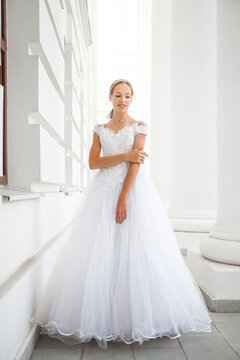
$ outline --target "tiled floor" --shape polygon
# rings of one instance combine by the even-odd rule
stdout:
[[[240,359],[240,313],[214,313],[210,312],[212,331],[211,333],[187,333],[176,339],[172,340],[167,337],[154,340],[146,341],[141,345],[135,343],[128,345],[124,343],[108,342],[108,349],[105,350],[99,347],[94,339],[88,343],[84,343],[74,346],[70,346],[57,339],[50,338],[47,336],[41,336],[31,357],[31,360],[126,360],[219,360],[235,360]]]

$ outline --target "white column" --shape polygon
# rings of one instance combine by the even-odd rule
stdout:
[[[201,241],[200,246],[201,253],[208,258],[220,262],[231,264],[240,265],[240,46],[240,0],[217,0],[217,118],[218,178],[218,184],[217,189],[218,197],[217,220],[214,226],[210,232],[210,237]]]
[[[171,142],[172,164],[171,176],[172,180],[171,193],[171,207],[169,212],[175,231],[206,232],[213,226],[216,215],[216,103],[215,99],[216,83],[216,74],[215,67],[216,55],[215,0],[172,0],[172,44],[171,65],[172,71],[171,88]]]
[[[152,58],[151,69],[152,73],[151,94],[151,145],[152,177],[163,201],[169,210],[169,216],[176,231],[188,232],[192,240],[192,232],[208,232],[213,225],[216,217],[216,108],[215,93],[216,89],[215,66],[215,34],[215,0],[152,0]]]

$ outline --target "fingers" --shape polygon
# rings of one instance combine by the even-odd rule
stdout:
[[[117,223],[121,224],[127,217],[127,211],[125,210],[118,210],[117,212],[116,210],[116,214],[115,218],[116,222]]]
[[[119,215],[117,211],[116,214],[116,218],[115,216],[116,223],[119,223]]]
[[[142,151],[139,152],[145,156],[149,156],[148,155],[146,152]]]
[[[138,163],[144,163],[145,158],[143,157],[145,156],[139,156],[137,160],[138,160]]]
[[[146,152],[142,151],[143,147],[144,146],[140,146],[138,149],[138,151],[146,156],[148,156],[148,154]]]
[[[148,158],[148,154],[145,152],[141,152],[141,159],[143,160],[142,163],[144,163],[145,157],[146,155]]]
[[[145,157],[146,156],[148,157],[149,156],[146,152],[139,150],[144,148],[142,147],[142,145],[141,147],[133,149],[133,152],[135,152],[134,157],[130,160],[131,162],[140,163],[144,163]]]
[[[120,220],[119,213],[117,210],[116,215],[116,223],[120,223]]]
[[[123,221],[123,217],[122,219],[121,213],[118,213],[116,216],[116,223],[121,224]]]
[[[127,214],[126,210],[122,210],[121,213],[120,219],[120,223],[121,223],[126,219],[127,215]]]
[[[140,163],[144,163],[145,158],[145,154],[143,153],[139,153],[137,158],[137,162]]]
[[[138,153],[139,154],[143,154],[143,155],[148,157],[149,156],[146,152],[141,150],[142,149],[144,148],[142,147],[140,147],[137,149]]]

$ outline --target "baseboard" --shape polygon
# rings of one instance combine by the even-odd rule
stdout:
[[[33,325],[30,329],[23,343],[20,348],[17,352],[16,357],[15,355],[14,360],[29,360],[31,357],[39,338],[40,334],[40,327],[37,325]]]
[[[208,308],[211,312],[222,313],[240,313],[240,299],[214,299],[204,290],[198,285],[202,293]]]

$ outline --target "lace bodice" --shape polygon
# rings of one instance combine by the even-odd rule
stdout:
[[[147,125],[143,125],[139,124],[141,122],[135,122],[131,125],[129,125],[122,128],[116,133],[112,130],[104,125],[100,125],[96,124],[94,127],[93,132],[97,133],[100,139],[101,144],[103,153],[103,156],[107,156],[120,154],[126,152],[131,151],[134,141],[136,134],[147,134],[148,132]],[[104,188],[105,191],[109,191],[113,189],[119,182],[124,182],[130,162],[126,161],[111,167],[99,169],[100,176],[105,185]]]

